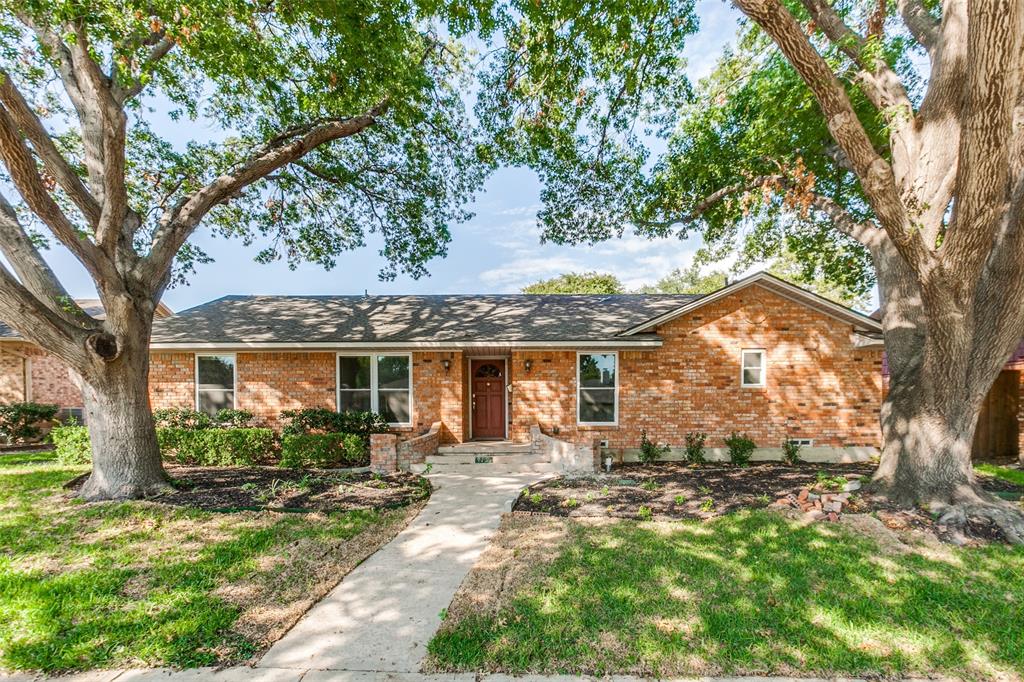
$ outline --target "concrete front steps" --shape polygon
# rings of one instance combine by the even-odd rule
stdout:
[[[428,456],[423,464],[414,465],[410,468],[416,473],[422,473],[429,468],[431,473],[451,473],[472,475],[479,474],[506,473],[545,473],[558,471],[548,458],[531,454],[529,445],[484,442],[478,443],[469,442],[457,445],[439,447],[437,454]]]

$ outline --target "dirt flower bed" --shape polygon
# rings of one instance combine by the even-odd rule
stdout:
[[[945,529],[935,524],[931,516],[923,510],[900,510],[863,494],[863,487],[875,469],[875,464],[828,464],[806,463],[795,465],[764,463],[741,467],[725,464],[709,464],[698,466],[670,462],[653,464],[626,464],[594,478],[555,478],[525,489],[517,501],[513,511],[567,517],[606,517],[644,520],[709,519],[745,509],[779,507],[778,501],[790,497],[795,499],[812,491],[812,497],[840,495],[843,499],[842,513],[874,513],[888,528],[929,533],[946,540]],[[983,487],[992,492],[1024,492],[1024,487],[990,476],[978,476]],[[979,541],[1001,540],[1001,536],[995,527],[979,525],[969,528],[970,538]],[[803,511],[798,507],[789,511],[799,514]]]
[[[213,511],[259,510],[263,509],[330,512],[369,509],[394,509],[424,499],[430,495],[430,484],[425,478],[407,473],[379,474],[284,469],[277,467],[208,467],[167,465],[166,469],[177,490],[174,494],[153,498],[153,502]],[[67,487],[74,492],[85,480],[82,475]]]

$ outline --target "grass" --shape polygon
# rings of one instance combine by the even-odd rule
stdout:
[[[296,605],[327,588],[322,580],[337,581],[351,566],[341,570],[348,541],[358,542],[362,533],[381,533],[404,516],[401,511],[380,513],[374,511],[294,515],[253,512],[221,514],[140,502],[81,504],[64,496],[60,486],[86,468],[58,464],[47,452],[0,456],[0,668],[51,672],[127,666],[203,666],[247,659],[267,643],[260,641],[261,626],[242,627],[249,607],[278,608],[281,618],[297,616]],[[310,547],[322,549],[326,557],[319,563],[308,558]]]
[[[985,463],[975,465],[975,471],[1002,479],[1019,486],[1024,486],[1024,469],[1017,469]]]
[[[431,664],[435,669],[608,675],[626,673],[662,676],[713,674],[885,675],[940,674],[976,679],[993,678],[1005,673],[1015,680],[1024,668],[1024,632],[1020,620],[1024,605],[1024,550],[993,546],[965,551],[943,547],[906,553],[881,550],[874,540],[833,524],[800,525],[772,512],[748,511],[703,522],[643,523],[628,521],[600,524],[569,523],[569,533],[557,556],[496,610],[480,609],[444,626],[430,643]]]

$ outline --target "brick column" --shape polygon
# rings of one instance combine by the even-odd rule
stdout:
[[[370,434],[370,468],[377,473],[389,473],[397,470],[397,435],[388,433]]]

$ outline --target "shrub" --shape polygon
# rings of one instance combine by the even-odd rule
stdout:
[[[337,433],[349,433],[358,434],[368,441],[369,435],[373,433],[385,433],[390,430],[385,417],[373,412],[349,412],[341,413],[323,407],[283,411],[280,416],[289,423],[282,430],[282,434]]]
[[[660,446],[649,440],[647,436],[646,430],[642,430],[641,435],[640,451],[639,458],[641,462],[646,463],[654,462],[662,456],[670,451],[670,447],[666,445]]]
[[[41,435],[41,430],[36,424],[53,420],[58,411],[58,406],[51,404],[42,404],[31,402],[23,402],[0,406],[0,438],[9,443],[21,443],[37,440]]]
[[[322,468],[342,465],[349,466],[358,466],[368,464],[368,450],[364,438],[358,434],[338,433],[314,434],[292,434],[283,435],[281,451],[280,465],[286,467],[311,467]]]
[[[790,465],[795,465],[801,462],[800,453],[801,448],[800,444],[789,440],[785,440],[782,445],[783,451],[783,460]]]
[[[730,436],[724,440],[729,452],[730,460],[733,464],[744,466],[748,464],[756,447],[756,443],[744,434],[740,435],[733,431]]]
[[[223,428],[251,428],[255,417],[251,411],[239,409],[220,409],[213,418],[213,422],[216,427]]]
[[[186,428],[162,428],[157,431],[161,452],[166,457],[171,457],[181,464],[198,465],[253,465],[267,459],[274,446],[274,432],[269,428],[239,428],[235,429],[221,428],[190,429]]]
[[[691,464],[702,464],[705,462],[704,449],[706,438],[705,432],[688,432],[685,436],[685,444],[686,461]]]
[[[157,428],[184,429],[203,429],[212,427],[212,419],[206,413],[186,408],[166,408],[153,411],[153,417]]]
[[[53,428],[48,435],[49,439],[54,443],[57,460],[63,464],[89,464],[91,460],[91,444],[87,427],[76,425],[61,425]]]

